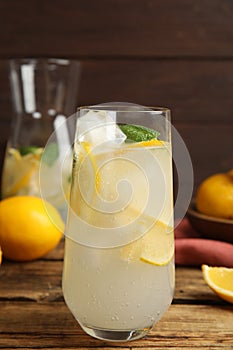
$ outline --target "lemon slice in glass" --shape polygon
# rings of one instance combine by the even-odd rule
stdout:
[[[150,230],[141,238],[136,241],[129,244],[121,249],[121,258],[130,262],[134,262],[138,260],[147,263],[158,266],[162,266],[166,265],[170,262],[173,257],[174,253],[174,241],[173,228],[167,225],[161,221],[156,221]]]

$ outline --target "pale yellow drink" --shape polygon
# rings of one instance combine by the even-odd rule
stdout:
[[[8,147],[5,156],[2,178],[2,197],[18,196],[22,195],[43,197],[45,199],[55,206],[63,217],[65,219],[67,208],[65,200],[69,196],[70,186],[71,170],[69,166],[62,169],[58,157],[51,156],[52,151],[49,153],[50,157],[44,157],[44,148],[36,147],[26,147],[19,149]],[[26,150],[25,154],[22,150]]]
[[[86,332],[96,337],[105,338],[106,332],[117,333],[118,340],[125,339],[125,334],[129,331],[129,338],[142,337],[164,313],[170,304],[173,297],[174,285],[174,263],[173,258],[174,248],[172,215],[173,211],[171,154],[170,143],[152,139],[151,141],[118,145],[106,144],[96,147],[86,141],[77,143],[75,147],[72,184],[69,215],[67,224],[63,278],[63,290],[66,303],[75,317]]]

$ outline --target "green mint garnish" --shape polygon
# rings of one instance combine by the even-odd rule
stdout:
[[[37,150],[40,147],[34,146],[21,146],[19,149],[19,151],[22,157],[23,156],[24,156],[28,154],[35,154]]]
[[[124,125],[119,125],[120,128],[123,133],[127,136],[127,140],[125,141],[132,141],[137,142],[148,141],[153,139],[157,139],[160,134],[159,132],[149,128],[142,126],[127,124],[122,124]]]

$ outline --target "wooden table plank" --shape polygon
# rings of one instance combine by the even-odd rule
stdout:
[[[14,302],[0,302],[0,347],[22,347],[26,346],[33,347],[56,347],[60,348],[65,347],[106,347],[109,343],[97,340],[86,335],[81,329],[63,302],[56,303],[40,304],[32,302],[22,302],[18,303]],[[232,306],[183,305],[172,305],[169,310],[148,335],[146,338],[128,343],[114,343],[114,347],[154,347],[167,347],[172,344],[179,348],[196,347],[200,344],[207,347],[225,348],[229,349],[233,344],[232,324],[233,324],[233,311]]]
[[[220,350],[224,348],[220,347],[211,346],[211,348],[204,346],[202,346],[198,345],[198,346],[194,348],[195,347],[190,348],[190,346],[188,345],[184,347],[181,348],[190,350],[192,349],[203,350]],[[143,347],[144,350],[152,350],[157,349],[162,350],[161,345],[158,341],[158,343],[152,347]],[[178,350],[182,349],[180,348],[182,347],[173,345],[173,341],[169,346],[164,349]],[[111,347],[106,346],[102,347],[103,346],[94,347],[95,350],[101,350],[99,349],[109,350],[113,350],[114,348],[113,346]],[[60,350],[64,348],[52,347],[46,347],[46,350]],[[79,350],[90,350],[90,347],[78,347]],[[28,350],[31,348],[25,347],[20,347],[20,350]],[[74,350],[74,348],[70,347],[65,347],[66,350]],[[39,347],[33,347],[33,350],[41,350],[41,348]],[[125,350],[130,348],[120,347],[116,347],[122,350]],[[131,350],[139,349],[139,347],[132,347]],[[7,347],[7,350],[15,350],[15,348],[11,348]],[[230,346],[226,349],[229,350],[233,348]]]
[[[62,281],[63,255],[63,241],[59,246],[44,259],[27,263],[4,262],[0,269],[0,300],[29,300],[43,303],[51,301],[62,301],[63,299],[61,285]],[[174,299],[174,303],[191,303],[202,304],[208,302],[208,304],[225,304],[225,302],[220,299],[211,291],[202,278],[201,270],[198,268],[176,268],[176,286]]]
[[[233,349],[233,306],[219,299],[208,287],[203,280],[200,268],[176,268],[176,289],[174,301],[168,311],[154,327],[146,338],[128,343],[109,343],[92,338],[84,333],[64,303],[61,289],[63,246],[63,241],[56,249],[43,259],[28,263],[17,263],[4,261],[0,269],[0,349],[39,349],[43,348],[50,349],[86,349],[90,348],[101,349],[119,348],[124,349],[171,349],[175,350],[182,349],[210,349],[214,350],[227,349]]]

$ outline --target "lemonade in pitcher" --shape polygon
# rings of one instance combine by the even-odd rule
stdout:
[[[5,156],[2,177],[2,197],[4,198],[12,196],[26,195],[43,197],[56,207],[64,219],[65,219],[67,208],[65,198],[68,199],[70,188],[71,172],[69,155],[63,162],[64,164],[61,168],[61,163],[59,157],[58,144],[52,143],[47,145],[46,150],[42,147],[30,146],[23,146],[15,148],[8,145]],[[59,175],[62,168],[62,173],[60,178]]]
[[[30,58],[9,59],[9,79],[12,102],[12,119],[11,128],[7,144],[3,168],[1,192],[1,198],[13,196],[37,196],[47,200],[58,209],[64,220],[66,219],[67,207],[67,200],[69,195],[72,158],[71,152],[68,155],[68,149],[71,151],[71,138],[73,141],[73,127],[68,122],[69,117],[75,110],[79,79],[80,65],[78,61],[73,60],[50,58],[35,58]]]
[[[143,126],[141,110],[123,111],[114,107],[83,110],[77,124],[77,133],[74,148],[74,155],[69,213],[67,221],[63,278],[63,292],[67,305],[83,329],[92,336],[111,341],[125,341],[139,338],[145,335],[162,316],[172,302],[174,288],[174,258],[172,168],[171,143],[167,125],[163,115],[164,127],[162,131]],[[132,123],[132,119],[124,117],[129,113],[138,114],[141,122]],[[159,115],[150,110],[142,110],[148,118],[155,118]]]

